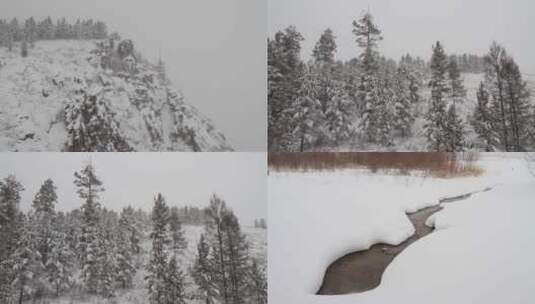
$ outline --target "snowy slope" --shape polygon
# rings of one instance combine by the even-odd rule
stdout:
[[[305,173],[271,173],[269,179],[269,216],[270,222],[268,270],[269,301],[276,304],[281,303],[416,303],[531,303],[531,291],[527,288],[535,286],[533,257],[535,253],[535,231],[531,218],[535,211],[535,178],[529,174],[523,155],[496,155],[486,155],[478,163],[487,171],[480,177],[445,179],[427,178],[416,176],[395,176],[382,173],[372,174],[364,170]],[[414,233],[414,228],[405,214],[427,206],[438,204],[440,199],[483,189],[493,187],[491,191],[477,194],[466,200],[449,204],[433,218],[438,231],[415,243],[399,255],[387,269],[378,288],[366,293],[341,296],[316,296],[328,265],[348,253],[366,249],[377,243],[399,244]]]
[[[100,60],[95,52],[97,41],[39,41],[26,58],[21,57],[16,46],[12,53],[0,47],[0,151],[63,151],[68,136],[63,112],[67,104],[72,102],[77,90],[81,90],[103,102],[110,110],[119,127],[119,133],[134,151],[214,151],[231,150],[224,136],[216,130],[211,121],[203,116],[192,106],[186,103],[182,95],[157,78],[154,66],[141,61],[137,62],[138,75],[122,75],[100,67]],[[191,138],[177,135],[186,133],[185,129],[194,134],[195,144],[191,144]],[[146,94],[145,100],[139,101],[140,92]]]

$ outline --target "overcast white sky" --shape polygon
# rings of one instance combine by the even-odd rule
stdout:
[[[215,123],[238,151],[265,151],[267,139],[266,115],[266,53],[267,5],[265,0],[71,0],[0,0],[0,18],[23,17],[35,16],[40,19],[49,15],[55,19],[62,16],[74,18],[91,18],[105,21],[111,29],[118,31],[125,38],[131,38],[147,58],[157,60],[159,49],[167,65],[168,75],[174,83],[185,95],[188,102],[196,106]]]
[[[208,206],[211,193],[217,193],[235,212],[243,224],[252,225],[255,218],[265,218],[267,213],[267,170],[265,153],[91,153],[0,153],[0,178],[4,178],[13,173],[25,188],[22,197],[21,207],[26,210],[30,207],[35,194],[45,179],[52,178],[58,188],[57,192],[59,196],[57,210],[71,210],[79,207],[83,202],[76,193],[73,173],[78,171],[91,159],[106,190],[101,196],[101,204],[109,209],[118,210],[130,204],[136,208],[140,207],[148,211],[152,209],[154,196],[159,192],[163,194],[168,204],[180,206],[187,205],[203,207]]]
[[[535,73],[535,43],[533,32],[535,28],[535,1],[531,0],[370,0],[269,0],[269,36],[289,25],[295,25],[305,38],[303,54],[308,58],[315,43],[326,28],[331,28],[338,38],[337,42],[339,47],[338,58],[344,60],[356,57],[358,52],[352,31],[352,21],[357,18],[369,7],[378,25],[383,32],[384,40],[380,45],[380,51],[386,56],[397,59],[403,54],[408,52],[430,59],[432,44],[438,40],[442,41],[447,51],[457,53],[466,52],[482,54],[486,53],[492,41],[496,40],[507,48],[521,66],[521,70],[526,73]]]

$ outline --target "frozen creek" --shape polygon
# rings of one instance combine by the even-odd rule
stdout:
[[[380,285],[383,274],[391,262],[405,249],[418,240],[430,234],[435,231],[434,227],[426,225],[427,220],[436,213],[444,209],[443,204],[451,203],[468,199],[474,194],[492,190],[492,188],[487,188],[483,190],[445,198],[441,199],[439,204],[431,207],[424,208],[416,212],[407,214],[415,229],[415,233],[401,244],[396,246],[385,244],[376,244],[366,250],[350,253],[337,260],[328,267],[325,273],[322,284],[317,294],[320,295],[339,295],[365,292],[373,289]]]

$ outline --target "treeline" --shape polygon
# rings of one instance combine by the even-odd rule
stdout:
[[[463,151],[468,149],[489,150],[522,151],[535,144],[533,133],[535,114],[529,99],[529,94],[518,67],[510,56],[506,56],[503,48],[495,44],[484,58],[472,55],[448,56],[439,41],[433,47],[433,54],[429,63],[409,55],[404,56],[397,62],[379,55],[379,42],[383,39],[381,30],[376,26],[370,13],[365,13],[361,18],[353,22],[353,33],[360,51],[359,57],[346,62],[335,61],[337,47],[334,33],[329,29],[325,30],[314,47],[311,60],[305,63],[300,56],[302,35],[292,26],[276,33],[268,42],[268,146],[271,151],[306,151],[351,145],[350,149],[374,146],[391,147],[397,143],[411,138],[419,130],[415,130],[415,121],[420,118],[424,119],[424,131],[427,141],[427,151]],[[494,106],[482,101],[471,117],[461,117],[458,106],[466,101],[466,91],[461,71],[486,72],[485,88],[493,92],[490,97]],[[477,142],[466,141],[468,123],[472,125],[479,136]],[[423,98],[421,91],[426,86],[431,92],[431,99]],[[497,48],[501,50],[499,60],[493,59]]]
[[[265,269],[248,252],[248,242],[240,229],[238,220],[221,199],[213,195],[209,208],[203,210],[205,231],[198,245],[198,255],[193,265],[183,265],[183,256],[187,243],[182,226],[184,218],[194,222],[199,221],[199,208],[168,208],[162,195],[158,194],[151,214],[127,206],[118,213],[107,209],[100,204],[99,196],[104,190],[103,185],[91,164],[74,173],[74,181],[80,197],[84,202],[80,208],[64,213],[54,209],[58,199],[54,183],[50,178],[44,182],[34,198],[31,210],[25,213],[19,209],[23,186],[11,175],[0,182],[0,278],[0,303],[11,303],[58,297],[65,295],[75,298],[90,295],[111,299],[116,297],[121,290],[126,291],[132,288],[134,276],[144,266],[148,275],[144,278],[151,303],[184,303],[189,299],[200,299],[209,303],[266,303],[266,286]],[[141,245],[147,230],[152,241],[151,258],[147,265],[143,265],[145,250]],[[186,274],[193,278],[196,285],[193,292],[186,292]]]
[[[65,39],[105,39],[108,35],[108,30],[106,24],[101,21],[95,21],[92,19],[83,20],[77,19],[74,23],[70,23],[64,18],[58,19],[55,23],[50,16],[40,21],[36,21],[32,16],[21,23],[16,17],[11,20],[0,19],[0,46],[7,47],[11,52],[14,42],[26,42],[33,46],[35,41],[42,40]]]

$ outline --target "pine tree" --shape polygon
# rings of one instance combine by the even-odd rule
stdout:
[[[460,72],[458,67],[457,60],[455,56],[450,56],[449,63],[448,72],[450,83],[451,88],[450,92],[452,101],[455,104],[463,103],[466,96],[466,90],[464,87]]]
[[[209,261],[210,248],[207,242],[204,234],[202,233],[197,246],[197,254],[195,262],[191,272],[192,277],[197,285],[205,303],[210,304],[214,303],[214,299],[216,294],[214,283],[212,278],[214,274]]]
[[[353,134],[354,130],[353,122],[354,116],[354,105],[344,89],[341,82],[334,82],[332,89],[332,96],[325,113],[325,119],[326,121],[325,126],[326,130],[324,131],[329,135],[330,141],[337,145],[341,142],[349,138]]]
[[[206,231],[210,246],[211,253],[208,260],[210,278],[216,292],[217,298],[222,304],[235,304],[244,303],[245,299],[242,295],[246,294],[247,285],[248,245],[244,234],[241,233],[239,223],[233,212],[227,208],[225,202],[214,194],[210,201],[210,205],[207,210],[207,214],[209,219],[206,225]]]
[[[51,250],[51,246],[53,235],[53,223],[55,216],[55,205],[57,201],[56,187],[51,179],[47,179],[43,184],[33,200],[34,220],[34,226],[37,230],[35,233],[35,240],[37,248],[42,258],[42,262],[45,266],[47,264],[48,256]]]
[[[34,44],[37,38],[37,26],[35,21],[33,17],[31,17],[25,21],[24,30],[24,41],[26,41],[27,40],[32,48],[34,47]],[[25,57],[27,56],[22,56]]]
[[[13,280],[11,283],[13,289],[18,295],[18,303],[21,304],[26,296],[32,296],[37,290],[41,288],[42,283],[41,278],[44,269],[39,252],[34,248],[32,240],[33,236],[30,232],[30,226],[22,213],[18,218],[23,228],[20,234],[20,237],[17,244],[17,248],[13,254],[12,258],[13,262]]]
[[[0,263],[8,259],[17,247],[18,226],[17,219],[19,215],[19,205],[21,198],[21,192],[25,189],[17,180],[14,176],[10,175],[2,181],[0,181],[0,241]]]
[[[21,55],[24,59],[25,58],[28,56],[28,47],[26,39],[24,40],[23,41],[21,45]]]
[[[298,151],[303,152],[308,148],[314,146],[322,135],[322,123],[324,120],[324,112],[322,112],[322,105],[321,101],[317,99],[319,86],[317,84],[317,78],[309,74],[314,72],[307,68],[307,74],[303,77],[305,78],[300,95],[297,99],[292,110],[293,114],[293,123],[295,127],[293,130],[294,137],[298,139]]]
[[[116,242],[117,251],[116,258],[116,264],[117,270],[116,277],[119,284],[124,289],[132,287],[133,278],[136,272],[133,261],[133,253],[134,253],[130,238],[131,234],[131,228],[124,223],[123,216],[122,212],[120,223],[119,230]]]
[[[99,264],[98,258],[101,254],[102,250],[99,238],[99,223],[100,205],[98,201],[98,193],[104,191],[102,183],[96,174],[92,164],[88,164],[80,171],[74,173],[75,179],[74,183],[78,188],[77,192],[80,198],[86,201],[82,206],[82,234],[79,241],[80,260],[82,267],[81,277],[88,292],[93,294],[98,292],[99,282],[99,272],[101,268]]]
[[[358,86],[357,97],[360,104],[356,106],[361,115],[360,128],[367,140],[372,143],[377,142],[387,145],[390,143],[390,136],[389,113],[387,97],[381,87],[382,82],[379,76],[379,54],[377,50],[378,42],[382,40],[381,32],[374,23],[372,15],[367,11],[358,21],[353,21],[353,34],[355,35],[357,44],[364,51],[359,55],[361,73],[360,82]]]
[[[526,151],[529,134],[530,114],[531,107],[530,102],[530,93],[527,88],[527,84],[523,81],[521,72],[518,66],[512,57],[507,57],[503,64],[503,71],[505,78],[505,87],[506,101],[509,114],[509,124],[511,132],[512,142],[512,147],[513,151],[518,152]]]
[[[119,227],[122,233],[127,237],[130,248],[130,252],[133,254],[139,254],[141,250],[139,243],[140,243],[141,235],[140,229],[138,226],[138,221],[136,217],[134,209],[130,205],[121,211],[119,222]]]
[[[336,47],[335,37],[331,29],[326,29],[314,47],[312,56],[316,64],[334,64],[334,57],[336,52],[337,46]]]
[[[529,99],[529,93],[518,66],[512,57],[509,56],[504,48],[495,43],[493,43],[488,54],[485,58],[486,65],[485,84],[489,91],[492,102],[491,101],[492,117],[494,118],[493,127],[499,135],[499,140],[498,144],[500,148],[506,151],[524,151],[529,140],[529,108],[531,107]]]
[[[185,287],[185,278],[183,273],[177,264],[176,257],[177,256],[173,256],[170,260],[168,265],[167,272],[165,277],[166,291],[167,295],[164,304],[186,304]]]
[[[152,218],[153,228],[150,237],[152,241],[151,259],[147,267],[148,274],[145,278],[146,282],[147,280],[150,303],[158,304],[165,303],[167,296],[167,288],[165,280],[168,266],[166,248],[169,244],[168,233],[169,210],[162,195],[158,194],[154,201],[155,203],[152,213]]]
[[[247,280],[249,255],[248,254],[248,242],[246,241],[246,237],[241,231],[239,223],[237,218],[231,210],[227,210],[223,217],[223,224],[225,233],[224,238],[224,253],[227,257],[227,265],[229,285],[229,295],[230,303],[238,304],[246,302],[243,296],[247,291]]]
[[[494,117],[493,119],[489,101],[490,97],[488,92],[483,82],[481,82],[477,94],[477,103],[473,113],[472,118],[470,122],[478,136],[483,142],[483,147],[486,152],[491,152],[495,151],[496,144],[497,140],[497,135],[493,127]]]
[[[24,190],[23,186],[18,182],[14,176],[9,176],[0,182],[0,271],[0,301],[3,303],[9,303],[12,293],[12,282],[15,276],[14,267],[14,261],[13,256],[18,247],[21,235],[22,228],[22,223],[18,220],[20,217],[19,205],[21,197],[20,193]]]
[[[51,246],[51,250],[45,265],[47,277],[47,279],[54,289],[56,296],[60,296],[61,292],[65,291],[71,287],[73,283],[74,262],[75,254],[71,251],[64,232],[60,231],[60,229],[55,229]]]
[[[393,90],[394,98],[394,119],[393,128],[398,131],[401,135],[403,137],[410,135],[412,126],[415,120],[412,110],[413,98],[412,94],[408,77],[407,78],[408,72],[404,66],[400,66],[398,69],[394,79],[394,86]]]
[[[433,48],[433,55],[431,59],[431,71],[432,73],[429,85],[431,89],[431,104],[425,117],[427,121],[425,125],[424,125],[426,138],[429,144],[429,149],[438,152],[447,150],[445,140],[446,103],[445,98],[449,92],[449,89],[446,80],[446,74],[448,67],[448,61],[442,45],[438,41]]]
[[[451,104],[449,108],[447,114],[445,122],[445,145],[446,151],[451,152],[460,152],[464,151],[465,144],[464,139],[465,130],[463,121],[459,118],[456,112],[456,108],[455,104]]]
[[[287,28],[283,31],[277,32],[273,40],[268,40],[268,144],[269,150],[280,151],[293,151],[297,150],[299,140],[295,138],[295,125],[293,118],[295,114],[295,110],[300,108],[295,106],[302,90],[303,76],[305,70],[304,65],[300,58],[301,43],[303,39],[302,35],[293,26]]]
[[[117,266],[117,260],[118,256],[117,249],[114,243],[115,240],[106,235],[104,235],[101,229],[98,241],[100,248],[99,252],[97,253],[96,264],[98,268],[97,278],[98,276],[97,285],[97,290],[100,295],[106,298],[110,298],[115,296],[115,284],[118,279],[117,276],[119,270]],[[125,276],[120,279],[125,279]],[[120,270],[124,270],[124,268]]]
[[[257,260],[253,258],[250,268],[249,275],[249,288],[252,295],[252,299],[254,299],[257,304],[267,304],[267,281],[265,273],[261,268]]]
[[[66,104],[64,111],[64,116],[68,133],[68,139],[64,149],[71,152],[92,152],[96,151],[101,152],[121,151],[123,152],[132,150],[119,131],[119,125],[110,109],[107,105],[104,100],[100,100],[98,96],[91,96],[86,93],[85,88],[87,87],[84,80],[76,78],[75,83],[77,87],[74,92],[73,100]]]
[[[172,207],[170,213],[169,224],[170,238],[172,243],[171,247],[175,255],[182,253],[183,250],[187,248],[187,240],[185,239],[184,232],[182,229],[182,225],[179,216],[177,207]]]
[[[492,98],[492,102],[493,116],[495,117],[494,128],[499,133],[499,145],[506,151],[510,151],[511,147],[511,143],[510,142],[506,110],[505,89],[505,82],[503,72],[503,62],[507,56],[506,50],[495,42],[493,42],[488,53],[485,57],[486,68],[485,79],[485,83]]]
[[[230,285],[224,247],[224,231],[223,218],[226,212],[226,206],[225,202],[214,194],[210,200],[210,204],[207,210],[208,222],[207,221],[206,231],[210,240],[211,254],[209,260],[212,276],[212,281],[217,291],[217,299],[223,304],[231,304]]]

